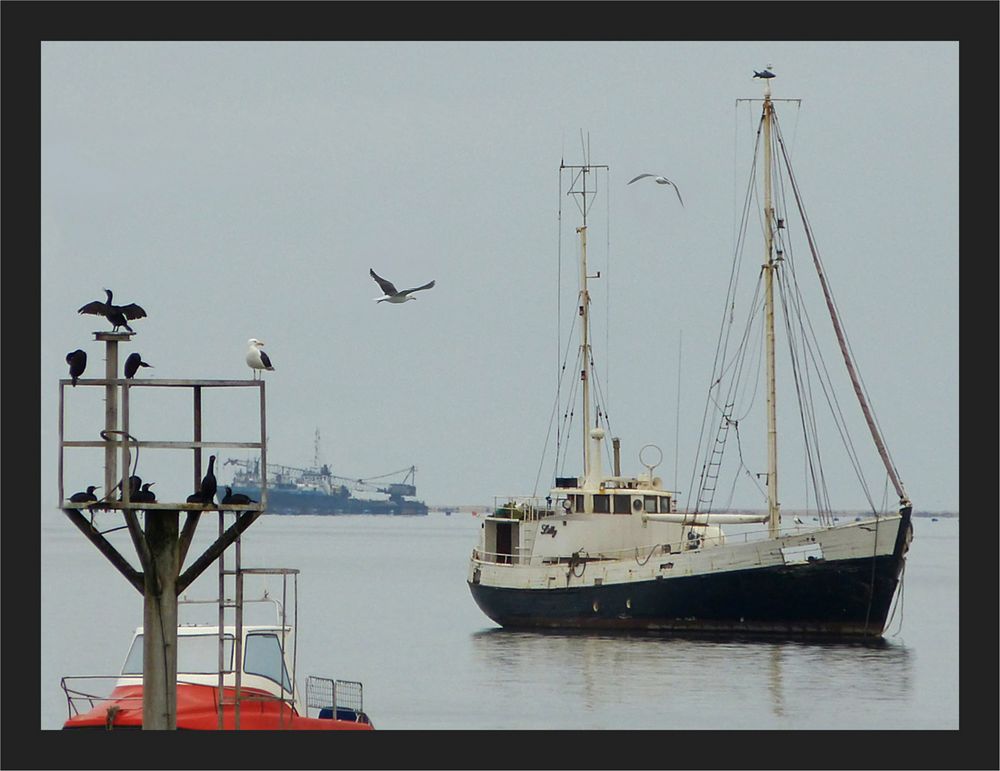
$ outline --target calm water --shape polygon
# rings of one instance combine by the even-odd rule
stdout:
[[[671,639],[656,635],[503,632],[478,610],[465,583],[466,564],[481,523],[469,514],[430,514],[427,518],[263,516],[243,536],[243,566],[299,568],[298,681],[310,674],[363,681],[365,707],[378,729],[959,729],[959,520],[918,518],[904,579],[903,598],[882,647],[788,642],[716,642]],[[133,628],[142,622],[141,598],[60,512],[44,516],[41,537],[41,729],[58,729],[68,714],[59,681],[63,675],[114,674],[122,664]],[[213,566],[187,591],[190,597],[214,598],[218,579]],[[217,534],[218,518],[213,514],[204,520],[190,552],[196,557]],[[124,530],[107,536],[134,563],[134,553]],[[272,595],[280,595],[280,580],[268,579]]]

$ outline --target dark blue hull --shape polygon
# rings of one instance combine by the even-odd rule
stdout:
[[[505,628],[644,629],[696,634],[850,637],[880,637],[885,627],[904,563],[910,525],[908,510],[900,523],[900,534],[893,554],[875,558],[815,562],[623,583],[571,588],[519,589],[485,586],[475,580],[469,582],[472,597],[487,616]]]
[[[329,515],[374,514],[411,516],[428,514],[428,507],[421,501],[413,501],[402,499],[371,500],[355,498],[349,495],[328,494],[318,491],[286,490],[279,488],[269,488],[267,513],[287,515]],[[260,487],[239,487],[233,486],[233,493],[245,493],[254,500],[261,500]]]

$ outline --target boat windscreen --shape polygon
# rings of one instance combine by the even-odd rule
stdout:
[[[218,648],[218,634],[211,633],[202,635],[178,635],[177,641],[177,674],[217,674],[219,665]],[[137,635],[134,639],[130,650],[122,669],[121,675],[143,675],[143,635]],[[233,644],[233,636],[227,633],[224,640],[223,659],[225,672],[232,672]]]

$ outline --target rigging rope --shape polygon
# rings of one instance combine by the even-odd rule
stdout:
[[[813,259],[823,290],[844,360],[876,446],[902,504],[908,500],[892,459],[881,435],[881,431],[869,406],[867,391],[854,363],[854,357],[846,333],[841,323],[834,299],[828,285],[819,252],[812,238],[812,231],[808,221],[788,158],[784,143],[781,139],[780,131],[775,131],[786,162],[786,168],[798,209],[801,215],[807,239]]]

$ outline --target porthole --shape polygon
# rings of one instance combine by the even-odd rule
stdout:
[[[626,603],[626,607],[627,609],[631,609],[631,602],[630,598],[627,598]]]
[[[599,603],[596,599],[593,603],[592,607],[594,612],[598,612],[599,608]]]
[[[633,500],[632,506],[633,510],[638,511],[642,509],[643,504],[641,499],[637,498]]]

